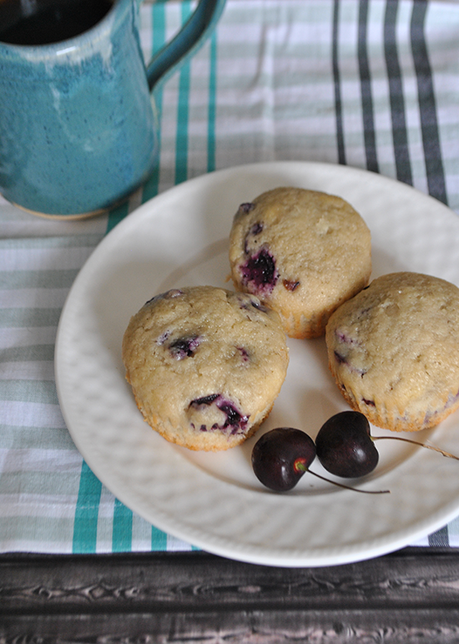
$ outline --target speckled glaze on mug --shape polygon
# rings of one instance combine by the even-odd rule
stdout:
[[[225,0],[201,0],[190,19],[175,38],[164,47],[146,67],[138,36],[138,0],[115,0],[114,5],[100,23],[80,36],[54,44],[35,46],[12,45],[0,42],[0,191],[7,200],[34,213],[55,217],[70,218],[89,216],[105,210],[126,198],[149,177],[158,159],[157,128],[152,90],[172,73],[178,65],[194,53],[214,27],[223,10]]]

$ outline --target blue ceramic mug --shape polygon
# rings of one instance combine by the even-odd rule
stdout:
[[[88,216],[105,210],[126,198],[148,178],[158,160],[157,126],[152,91],[200,46],[215,25],[223,10],[225,0],[200,0],[190,19],[176,36],[145,66],[138,35],[138,11],[140,0],[109,0],[108,11],[96,24],[82,33],[48,44],[26,44],[3,30],[8,18],[14,23],[11,10],[20,0],[0,0],[0,191],[7,200],[32,212],[55,217],[70,218]],[[1,15],[4,7],[10,14]]]

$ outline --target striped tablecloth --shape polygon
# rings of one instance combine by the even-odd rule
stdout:
[[[29,215],[0,200],[0,550],[63,553],[172,550],[193,548],[152,526],[125,507],[96,479],[74,446],[60,412],[53,373],[53,358],[56,329],[64,301],[77,272],[105,234],[141,203],[183,181],[214,170],[247,163],[280,160],[319,161],[365,168],[408,183],[446,203],[459,214],[459,3],[404,0],[229,0],[216,32],[194,58],[164,84],[156,96],[161,122],[159,167],[146,186],[125,205],[105,216],[78,222],[51,221]],[[168,1],[141,6],[141,42],[146,58],[178,29],[191,10],[189,1]],[[421,543],[459,546],[459,519],[427,538]]]

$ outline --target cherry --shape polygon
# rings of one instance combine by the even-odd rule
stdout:
[[[325,422],[319,431],[315,440],[317,456],[323,467],[333,474],[345,478],[355,478],[367,475],[375,469],[379,460],[379,455],[375,444],[376,440],[397,440],[412,444],[438,452],[444,456],[458,460],[459,458],[437,447],[399,436],[372,436],[368,420],[361,412],[353,411],[345,411],[334,415]]]
[[[335,475],[345,478],[355,478],[367,475],[375,469],[380,458],[371,436],[369,423],[366,417],[359,412],[351,411],[345,411],[334,415],[323,424],[316,437],[316,447],[319,460],[325,469]]]
[[[295,428],[281,427],[272,430],[264,434],[257,442],[252,451],[252,466],[255,474],[260,481],[271,490],[280,492],[291,490],[298,482],[315,458],[316,452],[314,441],[304,432]]]
[[[284,492],[293,489],[306,471],[318,478],[341,488],[368,494],[378,494],[385,493],[389,491],[370,491],[353,488],[325,478],[309,469],[316,455],[316,446],[313,440],[303,431],[288,427],[281,427],[272,430],[263,435],[255,445],[252,451],[252,465],[255,475],[266,487],[277,492]]]

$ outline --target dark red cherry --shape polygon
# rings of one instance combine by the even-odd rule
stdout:
[[[259,481],[271,490],[281,492],[290,490],[295,486],[314,460],[316,453],[314,441],[303,431],[287,427],[274,429],[264,434],[257,442],[252,451],[252,467]]]
[[[362,413],[354,411],[345,411],[337,414],[328,419],[321,428],[315,440],[317,455],[323,467],[332,474],[345,478],[355,478],[367,475],[375,469],[380,458],[370,433],[370,426],[368,420]]]

